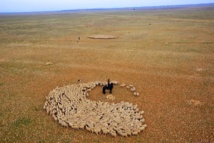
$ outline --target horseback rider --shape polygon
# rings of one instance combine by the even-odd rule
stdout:
[[[103,88],[103,94],[107,93],[105,91],[106,89],[111,91],[109,92],[112,93],[113,85],[114,84],[110,82],[110,78],[109,80],[108,78],[107,85],[106,84]]]

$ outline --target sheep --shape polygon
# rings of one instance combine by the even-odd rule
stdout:
[[[137,131],[132,131],[132,133],[131,131],[132,135],[138,135],[140,133]]]
[[[50,114],[50,110],[49,107],[46,107],[46,110],[47,114]]]
[[[136,91],[136,88],[135,87],[131,87],[130,89],[132,92]]]
[[[123,87],[127,86],[123,83],[119,86]]]
[[[60,103],[58,103],[58,106],[61,110],[63,107],[64,106]]]
[[[140,114],[144,114],[144,111],[140,111]]]
[[[53,117],[56,122],[58,119],[55,115],[54,115],[51,116]]]
[[[124,137],[127,137],[128,136],[127,133],[123,132],[118,132],[118,134]]]
[[[77,124],[73,124],[72,128],[76,129],[80,129],[80,128]]]
[[[142,125],[146,128],[147,126],[147,124]]]
[[[86,127],[85,125],[86,130],[93,132],[93,128],[90,127],[86,125]]]
[[[146,124],[143,125],[138,127],[140,130],[144,130],[147,126]]]
[[[43,109],[46,109],[48,105],[48,102],[46,101],[44,106]]]
[[[99,134],[101,131],[102,130],[98,127],[95,127],[92,131],[97,134]]]
[[[116,85],[120,82],[117,81],[112,81],[113,84]]]
[[[134,93],[135,96],[139,96],[139,93],[137,92]]]
[[[68,121],[68,125],[72,128],[73,128],[73,123]]]
[[[116,137],[117,136],[116,132],[111,130],[110,133],[113,137]]]
[[[45,104],[43,108],[47,111],[47,113],[52,115],[54,119],[59,122],[62,126],[69,126],[75,129],[82,129],[84,128],[97,134],[101,133],[106,134],[110,134],[115,137],[117,133],[122,136],[127,136],[139,133],[140,131],[145,129],[147,125],[142,125],[142,122],[144,122],[142,115],[144,112],[138,110],[137,105],[127,102],[114,103],[102,102],[98,102],[87,99],[87,96],[89,96],[88,92],[94,88],[99,85],[105,85],[105,83],[99,82],[91,82],[86,84],[84,83],[80,83],[63,87],[61,88],[57,88],[51,91],[46,98]],[[130,90],[137,89],[132,85],[128,85]],[[136,91],[133,91],[134,95],[138,95]],[[114,84],[119,84],[115,80]],[[125,87],[127,85],[121,84]]]
[[[108,134],[110,131],[109,132],[108,128],[102,127],[101,131],[102,131],[103,134]]]
[[[67,127],[68,127],[68,124],[65,122],[61,120],[58,121],[62,126]]]

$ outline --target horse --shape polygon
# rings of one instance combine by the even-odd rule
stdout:
[[[113,84],[112,82],[111,84],[109,78],[108,81],[107,86],[106,84],[103,88],[103,94],[107,93],[106,92],[106,90],[110,90],[110,94],[111,92],[112,94]]]

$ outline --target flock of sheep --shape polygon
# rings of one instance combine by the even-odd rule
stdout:
[[[98,81],[96,82],[82,83],[74,84],[62,87],[58,87],[51,91],[47,97],[45,103],[44,108],[47,112],[49,114],[57,121],[63,126],[67,127],[69,126],[75,129],[85,129],[89,131],[93,132],[97,134],[101,133],[106,134],[111,134],[113,137],[118,135],[125,136],[136,135],[142,131],[146,128],[146,124],[144,124],[143,111],[139,111],[138,106],[128,102],[112,103],[96,101],[92,101],[86,97],[90,95],[88,92],[97,86],[103,86],[107,83]],[[134,86],[128,86],[127,88],[134,90]],[[125,87],[125,83],[120,86]],[[114,84],[118,84],[115,81]],[[140,93],[134,93],[138,95]]]

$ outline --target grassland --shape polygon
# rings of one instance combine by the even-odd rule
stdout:
[[[96,143],[108,143],[112,142],[122,143],[126,142],[133,143],[196,143],[200,142],[207,143],[214,142],[214,43],[214,7],[208,6],[206,7],[197,7],[169,9],[102,11],[74,12],[23,14],[0,14],[0,21],[0,142],[25,142],[46,143],[50,142],[73,143],[91,142]],[[84,130],[77,130],[62,127],[51,118],[43,109],[45,98],[54,87],[71,84],[80,79],[84,82],[100,80],[105,82],[108,78],[121,82],[133,84],[140,93],[140,97],[135,97],[129,92],[118,87],[114,88],[113,93],[116,97],[115,102],[126,101],[137,104],[140,109],[145,111],[144,115],[148,128],[137,136],[133,136],[125,138],[121,137],[114,138],[108,135],[97,135]],[[90,100],[108,101],[101,93],[101,89],[97,88],[90,93]],[[95,34],[112,35],[118,39],[105,40],[101,39],[90,39],[86,37]],[[45,64],[51,61],[51,65]],[[79,36],[81,40],[77,42]]]

